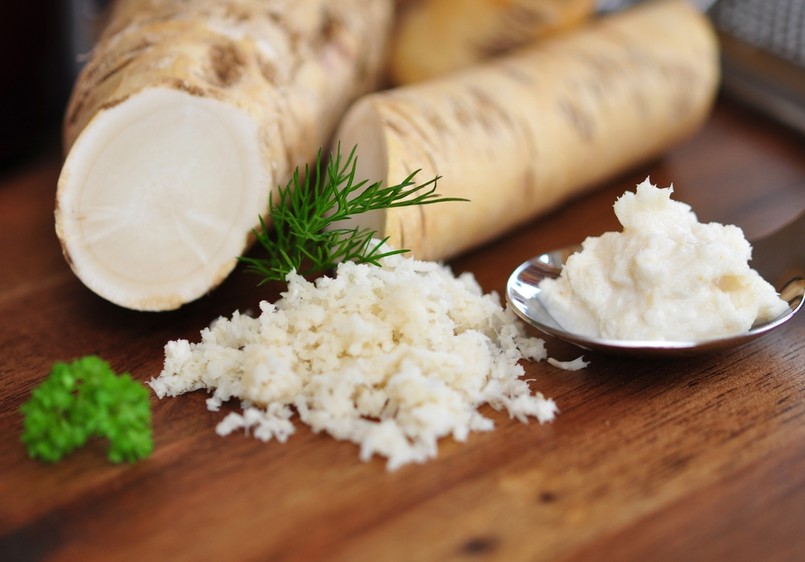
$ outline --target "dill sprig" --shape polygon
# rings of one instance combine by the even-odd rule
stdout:
[[[335,154],[331,154],[325,169],[322,169],[322,154],[320,149],[313,170],[307,164],[302,175],[298,167],[287,185],[269,198],[268,220],[260,219],[260,227],[253,231],[257,241],[268,253],[268,258],[240,257],[250,271],[263,276],[261,284],[271,281],[283,281],[292,270],[304,276],[320,273],[334,269],[338,263],[346,260],[377,265],[382,258],[409,251],[405,249],[390,249],[386,244],[388,237],[384,237],[377,244],[372,241],[378,236],[375,230],[361,226],[349,227],[339,225],[359,214],[391,208],[454,201],[467,201],[461,198],[443,197],[436,193],[437,177],[418,185],[413,181],[419,170],[412,173],[397,185],[383,187],[380,181],[370,184],[368,180],[356,180],[356,147],[343,159],[340,144]]]

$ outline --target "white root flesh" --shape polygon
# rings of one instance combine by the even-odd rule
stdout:
[[[552,38],[502,58],[439,79],[364,96],[351,107],[334,135],[344,146],[358,145],[358,176],[395,184],[419,168],[418,180],[441,176],[437,189],[441,195],[468,198],[470,202],[390,209],[356,221],[378,230],[392,246],[410,249],[418,259],[444,260],[490,240],[639,163],[656,156],[696,131],[709,113],[719,82],[718,48],[714,33],[707,19],[684,0],[670,0],[649,3]]]
[[[111,15],[109,24],[77,82],[65,118],[65,162],[58,182],[56,228],[66,257],[77,276],[95,293],[121,306],[141,310],[172,310],[209,292],[229,274],[247,248],[260,214],[266,212],[270,190],[287,182],[295,168],[313,160],[320,147],[327,145],[337,122],[352,100],[375,87],[381,73],[393,9],[391,0],[304,0],[197,0],[191,4],[179,0],[120,0]]]

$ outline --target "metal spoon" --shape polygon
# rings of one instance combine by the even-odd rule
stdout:
[[[794,220],[779,230],[753,243],[753,259],[750,265],[775,287],[789,306],[785,312],[770,321],[754,324],[748,332],[732,336],[698,341],[639,341],[603,339],[574,334],[565,330],[553,319],[540,302],[540,290],[538,285],[544,277],[558,277],[566,259],[581,247],[575,246],[560,249],[537,256],[521,264],[510,276],[506,291],[507,301],[518,316],[541,331],[585,349],[620,355],[639,357],[672,357],[697,355],[743,345],[765,334],[787,322],[803,307],[803,297],[805,293],[805,211]]]

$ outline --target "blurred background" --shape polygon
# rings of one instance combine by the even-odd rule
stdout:
[[[103,12],[108,0],[0,0],[0,128],[0,172],[17,166],[33,155],[59,142],[61,121],[73,82],[86,55],[90,51],[101,26]]]
[[[60,124],[73,82],[102,25],[104,12],[110,0],[0,0],[0,62],[2,85],[0,92],[0,173],[12,169],[43,150],[58,148]],[[724,92],[805,134],[805,0],[689,0],[707,12],[719,32],[721,41]],[[640,0],[598,0],[598,9],[601,13],[628,8]]]

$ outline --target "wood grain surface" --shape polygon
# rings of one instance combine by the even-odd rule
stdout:
[[[213,429],[225,412],[207,412],[202,392],[162,401],[152,396],[156,450],[150,459],[130,466],[107,463],[103,442],[92,443],[53,466],[28,459],[19,440],[23,420],[17,410],[55,362],[94,353],[143,382],[160,372],[165,342],[182,337],[193,340],[213,318],[278,298],[281,285],[256,287],[256,278],[238,270],[217,292],[176,312],[153,314],[122,310],[93,295],[69,272],[54,234],[52,211],[59,160],[46,156],[0,179],[0,488],[0,560],[46,560],[434,560],[805,560],[805,317],[801,315],[783,329],[742,348],[705,357],[656,361],[619,359],[588,353],[589,369],[563,373],[543,363],[525,366],[536,387],[556,400],[562,412],[552,425],[524,424],[485,408],[496,424],[495,432],[471,435],[466,444],[443,439],[437,460],[388,473],[381,459],[360,463],[356,446],[311,432],[302,424],[286,444],[266,443],[237,434],[221,439]],[[691,203],[701,219],[739,224],[751,238],[773,229],[805,208],[805,140],[799,136],[723,99],[699,134],[654,162],[642,166],[496,242],[451,262],[456,271],[473,271],[485,290],[503,292],[508,273],[528,257],[617,227],[611,206],[616,197],[650,174],[655,184],[675,184],[676,198]],[[577,356],[574,348],[548,339],[549,352],[562,360]]]

